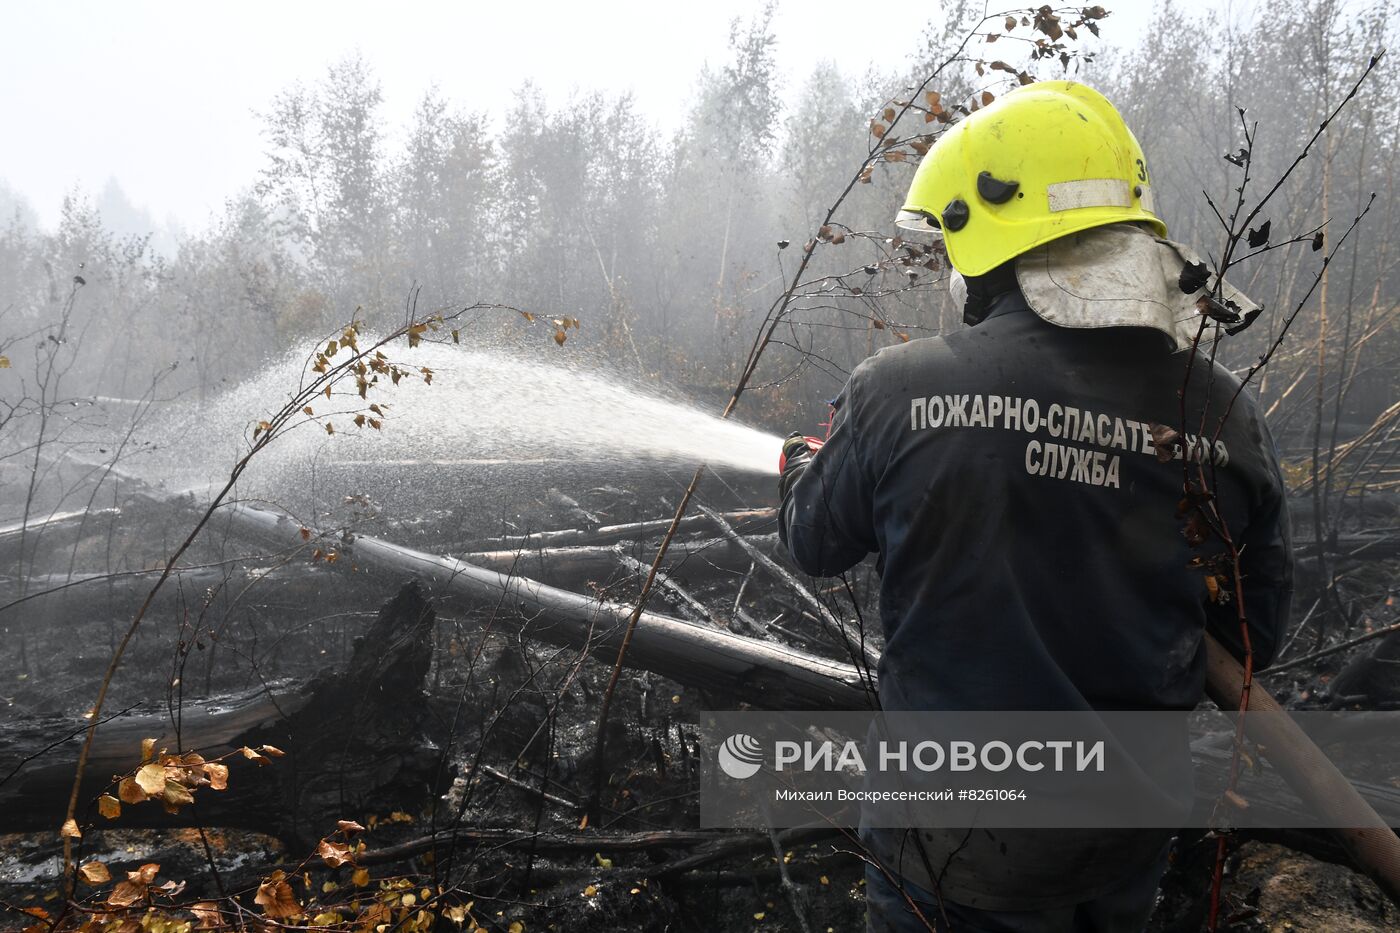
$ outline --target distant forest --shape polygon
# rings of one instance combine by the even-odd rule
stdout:
[[[482,318],[462,338],[498,345],[520,342],[694,397],[717,397],[731,388],[760,319],[827,211],[871,146],[872,122],[959,44],[975,14],[963,3],[961,14],[926,30],[922,51],[896,73],[846,74],[830,63],[813,62],[794,107],[781,106],[770,11],[734,25],[726,60],[700,73],[682,129],[671,137],[659,133],[629,98],[584,93],[553,109],[526,85],[507,114],[478,113],[461,88],[427,88],[405,133],[389,132],[372,63],[353,56],[331,65],[317,84],[288,88],[264,107],[266,164],[208,229],[183,236],[173,251],[157,252],[149,236],[119,235],[90,198],[66,198],[56,231],[39,231],[27,207],[11,198],[0,234],[0,347],[21,379],[32,366],[28,344],[55,320],[81,277],[65,339],[75,346],[68,384],[100,396],[139,396],[159,369],[179,362],[161,392],[212,396],[277,354],[304,347],[354,317],[380,329],[402,321],[410,304],[421,314],[495,300],[538,314],[544,329],[510,315]],[[1277,176],[1395,31],[1387,5],[1283,0],[1242,28],[1165,6],[1137,48],[1115,46],[1113,16],[1102,21],[1103,49],[1096,58],[1026,63],[1027,41],[991,28],[966,48],[967,61],[938,88],[945,102],[1006,91],[1008,74],[991,63],[1003,58],[1041,78],[1067,76],[1093,83],[1117,103],[1149,154],[1157,207],[1176,238],[1208,254],[1224,240],[1204,193],[1225,203],[1238,183],[1243,124],[1259,125],[1252,170],[1258,185]],[[1325,405],[1327,422],[1366,428],[1396,395],[1399,216],[1394,208],[1397,145],[1396,66],[1386,58],[1270,207],[1275,243],[1329,221],[1328,231],[1344,229],[1374,191],[1378,203],[1336,259],[1260,386],[1282,436],[1306,435]],[[841,274],[839,286],[800,302],[739,417],[774,424],[813,414],[853,364],[881,345],[961,326],[946,296],[944,270],[882,266],[867,281],[848,275],[888,255],[893,219],[915,162],[882,161],[838,214],[846,245],[819,249],[807,278]],[[1270,252],[1236,273],[1235,285],[1268,308],[1262,325],[1225,347],[1230,363],[1245,366],[1273,340],[1286,312],[1310,287],[1319,258],[1305,243]],[[553,315],[580,320],[563,350],[548,340]]]

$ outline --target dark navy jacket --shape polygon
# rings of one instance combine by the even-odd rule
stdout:
[[[1014,291],[999,298],[989,318],[974,328],[887,348],[857,366],[838,401],[830,438],[787,491],[780,529],[794,563],[810,575],[836,575],[875,552],[881,577],[880,614],[887,644],[879,665],[879,697],[885,710],[1191,709],[1203,695],[1205,627],[1232,648],[1240,644],[1235,606],[1214,604],[1195,559],[1226,550],[1217,538],[1192,549],[1176,511],[1183,489],[1183,459],[1160,463],[1147,425],[1179,425],[1189,354],[1171,352],[1158,332],[1136,328],[1070,330],[1042,321]],[[1187,457],[1204,464],[1219,509],[1243,552],[1244,588],[1256,668],[1268,665],[1286,622],[1291,594],[1291,563],[1284,489],[1271,439],[1253,398],[1230,373],[1199,355],[1192,364],[1186,401]],[[1227,407],[1231,409],[1217,443],[1210,442]],[[1053,868],[1062,877],[1074,870],[1062,861]]]

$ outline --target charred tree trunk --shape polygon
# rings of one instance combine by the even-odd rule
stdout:
[[[171,815],[154,802],[125,806],[118,826],[224,825],[252,829],[278,836],[300,851],[334,828],[336,820],[417,807],[435,790],[439,751],[427,736],[423,681],[431,660],[434,611],[416,583],[408,583],[381,610],[377,619],[358,643],[346,669],[321,675],[300,688],[287,686],[240,697],[203,701],[182,711],[177,724],[168,710],[121,715],[99,728],[81,794],[89,802],[141,763],[141,740],[155,737],[157,749],[197,751],[209,759],[246,746],[274,745],[286,754],[260,770],[239,755],[228,760],[231,772],[227,791],[198,790],[195,803]],[[7,831],[52,830],[62,822],[84,724],[48,718],[0,727],[0,827]],[[93,810],[85,818],[102,821]]]
[[[622,541],[615,544],[564,546],[533,549],[505,549],[469,552],[462,557],[463,562],[500,572],[513,572],[556,585],[577,586],[590,581],[602,581],[618,575],[621,568],[617,548],[631,549],[634,542]],[[740,575],[747,569],[751,560],[743,548],[728,539],[703,538],[698,540],[673,542],[668,552],[667,574],[677,580],[694,581],[711,579],[725,574]],[[762,535],[751,538],[751,544],[767,552],[777,540],[775,535]],[[650,558],[655,549],[638,549],[633,556],[643,559]]]
[[[640,614],[628,651],[629,666],[648,670],[687,685],[710,691],[724,702],[744,701],[772,709],[865,709],[871,706],[868,677],[854,666],[650,612]],[[633,607],[549,586],[529,578],[502,573],[447,557],[429,554],[368,536],[310,534],[344,554],[335,567],[370,569],[432,581],[442,595],[457,595],[515,608],[517,612],[500,614],[496,625],[514,624],[526,637],[614,657]],[[304,547],[303,526],[283,512],[230,503],[219,510],[228,530],[289,548]]]
[[[469,549],[473,551],[506,550],[527,550],[556,547],[605,544],[662,536],[671,524],[670,518],[605,526],[547,531],[523,535],[505,536],[481,541]],[[766,508],[724,513],[724,517],[735,529],[745,533],[771,533],[777,529],[776,509]],[[683,518],[677,531],[684,533],[704,529],[709,522],[705,516],[696,515]]]

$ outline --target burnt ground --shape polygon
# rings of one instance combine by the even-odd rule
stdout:
[[[450,882],[485,929],[564,930],[800,930],[782,875],[795,885],[813,930],[863,929],[862,865],[840,839],[784,844],[781,868],[770,846],[731,853],[698,869],[657,876],[656,867],[704,850],[691,843],[620,853],[460,845],[448,865],[424,853],[371,868],[362,886],[349,866],[332,870],[289,841],[244,828],[141,830],[95,821],[83,841],[83,858],[100,858],[116,872],[160,862],[160,878],[187,882],[181,901],[217,894],[206,851],[227,889],[253,887],[275,867],[304,872],[295,889],[302,902],[336,905]],[[494,607],[437,598],[430,664],[424,682],[457,778],[413,807],[341,813],[369,828],[362,837],[372,851],[420,838],[433,827],[481,826],[563,835],[578,830],[593,771],[594,725],[608,665],[577,662],[577,653],[523,641],[492,628]],[[309,678],[347,663],[358,637],[402,581],[330,566],[308,554],[268,554],[245,542],[211,533],[188,554],[185,566],[217,565],[214,574],[172,584],[134,641],[114,686],[107,709],[163,709]],[[493,535],[666,517],[689,472],[562,464],[530,475],[485,467],[456,477],[395,469],[350,479],[321,475],[318,494],[280,501],[324,528],[350,525],[399,543],[441,553],[461,554]],[[692,724],[722,701],[653,675],[628,671],[613,702],[602,819],[588,828],[601,833],[687,832],[699,825],[695,794],[698,759]],[[49,714],[78,718],[91,702],[109,652],[144,591],[137,577],[77,586],[72,598],[33,600],[0,613],[7,643],[0,706],[11,723]],[[1226,927],[1235,930],[1375,930],[1395,928],[1400,916],[1371,883],[1343,868],[1273,845],[1246,841],[1227,861]],[[190,516],[129,501],[125,516],[93,522],[78,540],[41,552],[35,572],[127,572],[153,566],[188,526]],[[0,900],[13,905],[55,907],[58,846],[53,832],[0,834]],[[1151,931],[1200,930],[1214,843],[1185,844],[1174,856]],[[704,499],[719,509],[769,504],[768,482],[723,476],[706,482]],[[803,630],[801,607],[778,587],[753,585],[744,605],[788,631]],[[704,572],[689,583],[695,596],[722,614],[743,575]],[[638,592],[634,574],[620,571],[580,581],[579,587],[625,602]],[[1291,677],[1284,691],[1295,700],[1324,694],[1336,661]],[[234,765],[229,782],[259,780],[257,769]],[[649,562],[655,541],[628,546],[635,557]],[[836,646],[814,637],[807,649],[839,657]],[[19,596],[12,578],[1,603]],[[652,606],[677,613],[659,594]]]

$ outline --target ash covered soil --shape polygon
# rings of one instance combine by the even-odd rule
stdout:
[[[813,930],[863,930],[863,867],[850,840],[828,838],[734,851],[699,868],[656,877],[656,867],[703,851],[691,843],[629,851],[558,851],[483,843],[458,847],[449,862],[424,852],[356,877],[354,867],[329,868],[306,847],[245,828],[133,829],[96,819],[81,844],[82,857],[103,860],[117,878],[145,863],[160,863],[160,879],[186,882],[181,901],[252,888],[275,867],[293,873],[299,897],[328,903],[441,883],[456,886],[478,924],[498,930],[802,930],[782,878],[790,878]],[[450,722],[447,781],[413,806],[370,807],[340,815],[363,824],[370,851],[418,839],[436,827],[487,827],[562,836],[579,830],[592,777],[597,710],[609,675],[608,663],[578,663],[578,652],[525,641],[493,625],[493,607],[432,593],[436,614],[425,686],[434,718]],[[194,708],[278,683],[301,682],[345,665],[380,608],[403,580],[333,565],[306,553],[275,553],[211,530],[181,562],[219,574],[173,581],[134,640],[113,686],[107,710]],[[691,471],[680,466],[551,461],[538,464],[386,462],[328,466],[277,493],[276,502],[321,529],[347,527],[426,551],[456,555],[482,548],[490,537],[669,517]],[[698,825],[698,749],[692,723],[724,702],[649,673],[628,671],[621,678],[610,718],[601,819],[587,827],[601,833],[693,832]],[[110,652],[144,595],[150,577],[124,577],[69,588],[75,598],[30,600],[2,613],[5,661],[0,706],[11,724],[56,715],[77,723],[91,704]],[[1398,917],[1371,883],[1350,872],[1276,846],[1246,842],[1228,861],[1227,930],[1376,930],[1394,928]],[[41,554],[34,574],[126,573],[155,567],[190,527],[190,512],[160,509],[118,492],[119,515],[94,519],[79,537]],[[61,848],[55,832],[0,834],[0,900],[53,909]],[[1180,846],[1150,929],[1161,933],[1201,929],[1214,842],[1194,840]],[[772,479],[723,475],[706,480],[702,500],[720,510],[772,505]],[[782,589],[755,577],[745,595],[749,611],[795,631],[804,625],[800,607]],[[725,619],[745,573],[724,568],[696,575],[692,594]],[[634,570],[575,580],[575,588],[625,603],[639,592]],[[623,548],[644,563],[654,554],[654,537]],[[233,767],[230,782],[260,780],[254,767]],[[803,647],[837,658],[840,649],[816,640]],[[8,578],[3,603],[19,597],[17,580]],[[651,608],[679,615],[660,593]]]

